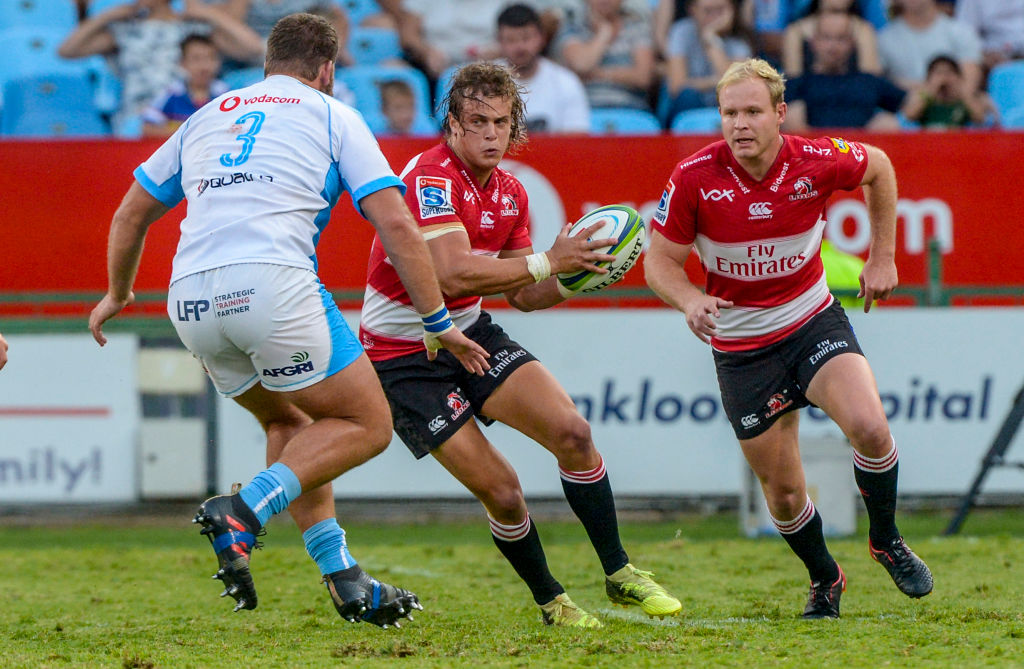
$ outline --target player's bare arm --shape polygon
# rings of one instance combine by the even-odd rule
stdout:
[[[874,300],[884,300],[891,296],[898,284],[898,276],[895,259],[897,183],[894,169],[887,153],[876,147],[865,144],[867,167],[861,182],[869,216],[871,236],[868,258],[860,276],[860,291],[858,296],[864,298],[864,311],[868,313]]]
[[[733,307],[733,302],[709,295],[691,282],[685,270],[685,263],[692,250],[693,244],[679,244],[669,240],[656,231],[651,238],[651,242],[644,261],[645,277],[649,287],[666,303],[685,314],[688,326],[697,338],[706,343],[710,343],[710,338],[715,335],[717,328],[715,320],[721,316],[720,309]]]
[[[8,357],[7,355],[8,345],[5,339],[1,333],[0,336],[0,370],[6,365]]]
[[[433,236],[430,228],[424,228],[437,270],[440,283],[445,294],[454,297],[493,295],[508,292],[538,283],[525,257],[534,253],[530,246],[520,250],[521,254],[503,253],[497,258],[472,253],[469,237],[464,231]],[[613,260],[613,256],[593,251],[614,244],[614,239],[598,239],[587,241],[587,237],[600,227],[595,225],[584,233],[571,238],[567,236],[569,225],[561,231],[551,249],[544,254],[549,266],[548,277],[563,272],[586,270],[603,273],[607,271],[594,263]]]
[[[397,188],[386,188],[370,194],[359,201],[361,209],[374,226],[388,256],[418,312],[422,314],[431,313],[444,303],[429,251],[421,233]],[[483,348],[465,336],[454,325],[451,330],[435,338],[435,342],[427,341],[427,353],[430,360],[436,359],[436,349],[432,344],[440,343],[447,350],[453,354],[468,371],[480,375],[490,367],[486,360],[489,355]]]
[[[108,239],[108,291],[90,314],[89,327],[95,340],[103,347],[107,341],[102,332],[102,325],[134,301],[132,288],[139,266],[145,237],[149,226],[167,212],[168,208],[150,194],[137,182],[133,182],[114,215]]]

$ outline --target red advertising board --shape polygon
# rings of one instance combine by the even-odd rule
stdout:
[[[900,190],[897,259],[902,284],[926,283],[926,249],[929,238],[938,238],[944,257],[943,281],[947,285],[1024,285],[1024,263],[1019,258],[1024,245],[1024,198],[1019,182],[1024,170],[1024,134],[995,132],[964,133],[848,134],[846,138],[866,141],[885,149],[896,167]],[[156,148],[157,143],[113,141],[0,141],[0,226],[3,252],[0,256],[0,292],[98,292],[106,288],[105,248],[110,219],[132,178],[132,170]],[[530,196],[535,247],[546,249],[563,220],[576,220],[587,208],[610,203],[631,203],[649,219],[673,165],[714,138],[666,136],[647,137],[536,137],[507,164],[526,186]],[[372,229],[343,197],[317,247],[323,283],[335,291],[362,291]],[[139,291],[165,291],[178,235],[177,224],[185,212],[182,204],[151,227],[136,285]],[[863,255],[867,248],[869,227],[861,193],[835,195],[828,207],[830,222],[826,234],[838,247]],[[381,144],[396,171],[434,140],[384,140]],[[643,287],[643,272],[634,270],[622,282],[626,287]]]

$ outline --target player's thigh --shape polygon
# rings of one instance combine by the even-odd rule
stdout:
[[[740,441],[740,446],[748,463],[760,481],[767,495],[782,495],[796,493],[804,489],[804,475],[799,451],[798,436],[799,412],[790,412],[781,416],[765,431],[755,437]]]
[[[829,359],[813,377],[807,386],[806,395],[812,402],[823,410],[840,428],[859,450],[881,450],[878,454],[864,453],[870,457],[881,457],[888,451],[889,437],[889,427],[873,373],[865,357],[857,353],[845,353]]]
[[[483,405],[481,412],[489,418],[497,420],[519,431],[550,449],[567,439],[589,440],[589,426],[579,413],[567,392],[550,371],[538,361],[534,360],[519,367],[491,394]]]
[[[490,500],[503,507],[514,507],[522,504],[522,491],[516,472],[510,463],[487,439],[475,421],[469,421],[445,442],[431,451],[431,455],[472,493],[486,503]]]
[[[345,367],[313,385],[297,390],[281,392],[282,396],[313,418],[338,418],[365,425],[386,424],[389,434],[391,430],[391,413],[379,380],[368,358],[363,354]]]

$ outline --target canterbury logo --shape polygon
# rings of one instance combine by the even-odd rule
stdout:
[[[702,197],[705,201],[709,200],[714,201],[719,201],[726,198],[729,202],[733,202],[734,190],[730,189],[726,190],[714,189],[706,192],[702,187],[700,190]]]
[[[751,216],[770,216],[772,212],[769,202],[757,202],[750,204],[748,210]]]

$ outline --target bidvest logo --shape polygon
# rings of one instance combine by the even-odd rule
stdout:
[[[297,364],[289,366],[277,368],[263,369],[261,374],[266,377],[293,376],[314,371],[314,364],[309,358],[309,353],[304,351],[295,353],[290,356],[291,361]]]

